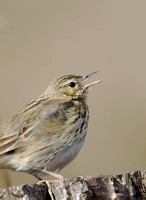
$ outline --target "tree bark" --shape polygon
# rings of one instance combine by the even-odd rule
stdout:
[[[4,189],[0,189],[0,199],[5,200],[14,200],[12,199],[19,200],[58,200],[96,200],[146,200],[146,170],[142,171],[138,171],[132,172],[126,174],[118,175],[113,175],[93,177],[89,176],[85,177],[78,177],[70,178],[64,181],[48,182],[48,186],[44,185],[30,185],[14,186]]]

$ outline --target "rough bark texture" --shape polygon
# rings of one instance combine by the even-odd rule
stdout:
[[[77,200],[81,199],[82,200],[96,200],[94,199],[101,200],[146,200],[146,170],[144,171],[137,171],[125,174],[119,175],[113,175],[93,177],[79,177],[71,178],[67,180],[63,181],[59,181],[48,183],[48,187],[44,185],[30,185],[14,186],[4,189],[0,189],[0,199],[7,200],[11,199],[32,200],[73,200],[71,199]]]

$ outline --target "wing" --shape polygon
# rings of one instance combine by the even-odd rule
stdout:
[[[42,134],[42,133],[46,134],[47,131],[48,135],[50,132],[52,135],[55,128],[59,129],[67,120],[68,110],[75,105],[71,102],[66,102],[63,100],[55,100],[57,101],[51,100],[47,101],[39,100],[38,99],[31,102],[17,112],[16,114],[12,115],[10,119],[1,125],[0,130],[0,156],[2,156],[6,154],[8,155],[12,153],[16,149],[23,145],[24,139],[25,141],[29,138],[32,138],[32,131],[33,133],[33,137],[37,136],[37,134]]]

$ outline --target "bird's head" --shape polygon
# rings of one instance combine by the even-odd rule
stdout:
[[[86,80],[96,73],[96,72],[90,74],[85,76],[71,75],[65,75],[61,77],[56,79],[50,84],[48,88],[48,89],[44,92],[49,94],[49,97],[51,94],[53,98],[55,96],[58,98],[63,98],[75,100],[82,100],[87,98],[88,90],[90,87],[101,82],[101,80],[100,80],[86,84],[85,85]]]

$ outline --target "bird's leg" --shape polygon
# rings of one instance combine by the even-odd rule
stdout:
[[[37,175],[35,174],[33,174],[35,178],[36,177],[39,181],[43,181],[43,179]]]
[[[48,170],[47,170],[44,168],[42,168],[38,169],[42,172],[43,172],[49,175],[53,176],[57,178],[61,181],[63,181],[67,179],[63,176],[54,172],[52,172]],[[51,182],[56,182],[59,180],[49,180],[51,181],[47,180],[44,180],[39,177],[37,175],[34,177],[37,177],[40,181],[36,184],[45,183],[47,185]]]
[[[54,172],[52,172],[48,170],[45,168],[40,168],[40,172],[41,171],[45,173],[55,177],[59,179],[60,180],[64,180],[67,179],[63,176]]]

